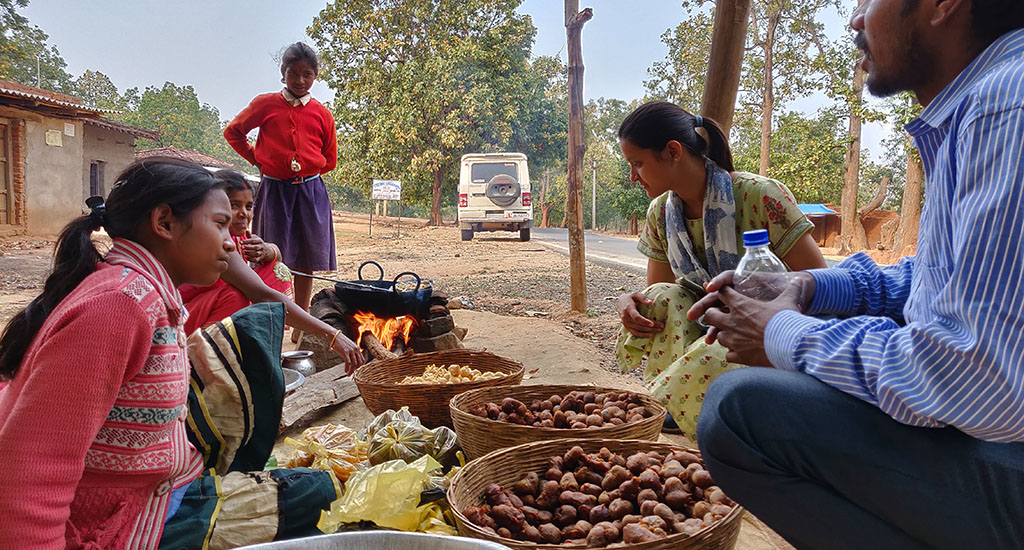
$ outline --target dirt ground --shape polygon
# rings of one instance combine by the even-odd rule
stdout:
[[[355,280],[359,264],[370,259],[381,264],[388,279],[403,271],[414,271],[452,298],[461,297],[472,307],[452,311],[458,325],[469,329],[464,343],[470,348],[482,348],[522,362],[529,371],[537,370],[524,383],[562,383],[569,378],[580,383],[642,389],[635,377],[616,373],[612,354],[618,327],[613,305],[614,298],[623,292],[644,287],[643,276],[587,263],[588,314],[572,314],[568,307],[568,258],[532,242],[520,242],[514,233],[485,233],[468,242],[461,242],[457,227],[427,228],[422,220],[403,219],[400,227],[395,219],[375,220],[371,237],[366,214],[335,213],[339,272],[324,276]],[[54,239],[41,238],[8,238],[0,241],[0,323],[5,323],[40,292],[51,262]],[[740,550],[776,550],[792,548],[777,535],[747,513],[736,548]],[[326,413],[317,423],[332,422],[358,428],[373,417],[358,397]],[[283,461],[291,452],[281,437],[274,453]],[[662,436],[689,447],[694,445],[679,436]],[[329,282],[317,281],[314,290],[330,286]],[[364,276],[376,275],[368,266]],[[296,437],[301,429],[283,435]]]

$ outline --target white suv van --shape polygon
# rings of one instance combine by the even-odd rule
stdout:
[[[460,175],[458,191],[458,215],[462,241],[472,240],[474,231],[519,231],[521,241],[529,241],[533,213],[530,182],[526,155],[519,153],[479,153],[463,155],[460,162]]]

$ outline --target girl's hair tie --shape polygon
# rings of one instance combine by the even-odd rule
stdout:
[[[703,127],[703,120],[702,116],[698,115],[694,115],[694,126],[695,128],[699,128]]]
[[[92,218],[94,222],[94,228],[98,229],[106,224],[106,216],[105,218],[106,209],[103,197],[98,195],[89,197],[85,202],[90,209],[90,218]]]

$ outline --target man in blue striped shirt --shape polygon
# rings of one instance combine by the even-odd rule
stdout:
[[[850,22],[863,53],[869,91],[879,96],[906,90],[914,92],[925,110],[906,127],[920,151],[927,176],[927,195],[916,256],[881,268],[863,254],[852,255],[834,268],[795,274],[787,291],[772,303],[755,302],[731,289],[731,272],[709,283],[709,295],[688,312],[713,326],[708,336],[729,348],[729,361],[776,367],[739,369],[721,376],[708,390],[698,428],[698,441],[715,479],[730,495],[800,548],[1024,548],[1024,0],[864,0]]]

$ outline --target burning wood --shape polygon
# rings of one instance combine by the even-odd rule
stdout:
[[[371,333],[367,333],[362,340],[362,343],[366,348],[376,359],[381,360],[395,358],[399,356],[387,348]]]
[[[400,337],[404,343],[408,344],[411,333],[417,325],[413,316],[407,315],[391,318],[380,318],[371,313],[357,312],[352,317],[358,325],[357,331],[358,335],[356,345],[362,344],[378,359],[398,356],[390,351],[394,344],[396,337]]]

